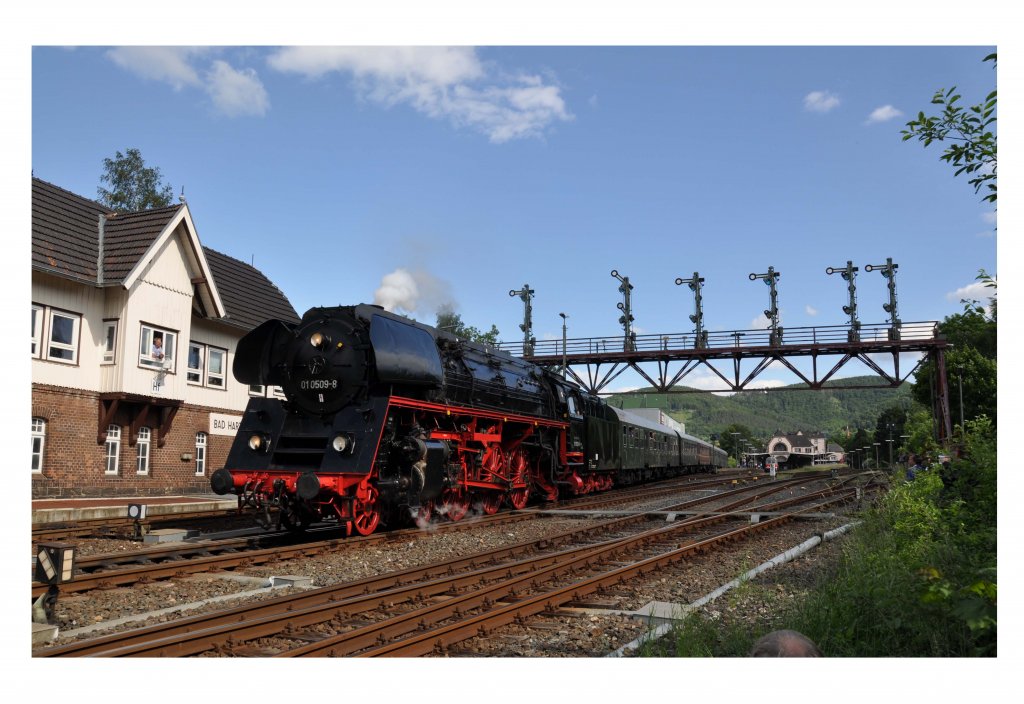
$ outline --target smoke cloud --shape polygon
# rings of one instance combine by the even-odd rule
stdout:
[[[404,314],[436,314],[443,310],[454,310],[455,303],[450,292],[450,284],[424,270],[411,270],[399,268],[382,277],[381,284],[374,294],[374,302],[389,311]]]

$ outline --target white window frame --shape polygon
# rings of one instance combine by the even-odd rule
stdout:
[[[256,384],[249,384],[248,387],[248,392],[249,396],[260,397],[264,397],[266,394],[266,388],[264,385]]]
[[[226,390],[228,354],[227,349],[191,340],[189,344],[190,357],[193,348],[199,350],[200,358],[198,367],[191,366],[191,358],[187,363],[186,382],[192,385],[205,387],[218,390]],[[221,355],[221,373],[216,373],[211,370],[211,365],[214,355]],[[198,379],[192,378],[196,376],[200,377]]]
[[[193,341],[189,341],[189,355],[187,361],[186,381],[189,384],[202,386],[205,373],[206,349],[206,345]],[[199,360],[198,367],[192,367],[191,354],[193,347],[199,350]]]
[[[45,307],[34,304],[32,306],[32,312],[34,319],[32,325],[32,358],[40,358],[42,355],[42,333],[45,311]]]
[[[200,431],[196,433],[195,446],[196,476],[204,476],[205,472],[207,441],[207,433]]]
[[[32,462],[33,466],[31,472],[33,474],[42,474],[46,431],[46,420],[42,418],[32,417]]]
[[[104,320],[104,328],[102,354],[102,359],[101,364],[111,365],[116,362],[118,320]]]
[[[120,426],[114,425],[108,427],[105,449],[105,461],[104,474],[108,476],[117,476],[119,472],[121,430]],[[113,468],[110,467],[113,463]]]
[[[136,447],[137,451],[136,455],[137,459],[136,467],[137,475],[148,476],[150,467],[151,431],[149,427],[144,426],[139,428],[136,443]]]
[[[170,373],[174,373],[178,332],[162,328],[145,323],[140,323],[140,340],[138,361],[139,367],[154,369],[164,369]],[[156,333],[160,333],[163,339],[164,357],[162,361],[154,359],[151,353],[152,341]],[[171,342],[167,343],[169,338]]]
[[[207,363],[206,386],[221,390],[226,390],[226,370],[228,353],[226,349],[211,346],[207,346]],[[218,374],[212,371],[214,355],[219,353],[221,357],[221,370]]]
[[[46,349],[45,358],[50,361],[66,364],[77,365],[79,356],[78,351],[82,316],[76,313],[50,308],[47,316],[48,334],[46,338]],[[71,343],[57,342],[52,339],[55,328],[54,317],[60,317],[72,321]],[[71,352],[71,359],[52,355],[52,350],[62,350]]]

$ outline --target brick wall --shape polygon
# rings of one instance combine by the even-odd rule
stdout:
[[[137,475],[137,447],[130,445],[129,426],[131,419],[124,409],[115,414],[113,424],[121,426],[120,460],[118,475],[106,475],[106,445],[97,443],[99,408],[99,395],[94,392],[34,384],[32,394],[32,416],[47,421],[41,474],[32,474],[32,498],[53,498],[148,495],[211,494],[209,478],[214,471],[224,465],[233,437],[209,434],[209,416],[211,412],[239,415],[235,410],[184,405],[178,409],[163,447],[158,447],[156,427],[151,427],[149,475]],[[207,432],[206,467],[203,476],[196,476],[195,447],[196,432]],[[182,454],[190,455],[192,459],[182,460]]]

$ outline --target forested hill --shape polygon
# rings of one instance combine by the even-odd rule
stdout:
[[[785,432],[819,430],[831,435],[847,429],[854,433],[857,428],[873,429],[881,412],[888,407],[898,405],[909,407],[911,403],[910,387],[907,383],[895,389],[831,389],[824,391],[810,391],[805,384],[795,384],[781,389],[759,390],[726,396],[704,393],[658,394],[641,390],[633,394],[610,397],[609,402],[613,405],[628,408],[649,407],[666,409],[671,416],[685,423],[687,433],[705,438],[733,423],[745,425],[756,435],[767,436],[778,430]],[[849,386],[881,383],[878,376],[862,376],[835,380],[834,386]]]

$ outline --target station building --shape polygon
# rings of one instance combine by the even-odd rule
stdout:
[[[279,389],[239,385],[230,372],[237,340],[269,317],[297,323],[299,317],[285,295],[255,267],[201,245],[188,204],[128,213],[115,213],[105,206],[32,177],[32,498],[52,498],[209,493],[209,475],[223,464],[243,411],[251,395],[281,394]]]
[[[828,442],[825,434],[812,432],[805,433],[801,430],[791,433],[782,433],[777,431],[769,441],[767,447],[768,454],[775,457],[780,466],[785,466],[790,468],[814,464],[825,464],[844,463],[845,455],[842,447],[835,443]]]

